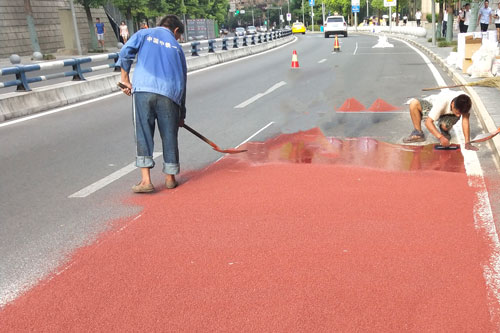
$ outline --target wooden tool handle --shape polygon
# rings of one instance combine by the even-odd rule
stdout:
[[[444,86],[437,87],[431,88],[423,88],[422,91],[427,91],[443,89],[448,88],[453,88],[465,86],[465,84],[459,84],[461,85]]]

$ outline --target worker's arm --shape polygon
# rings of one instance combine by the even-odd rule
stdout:
[[[474,146],[470,143],[470,121],[469,123],[470,114],[465,114],[467,115],[462,115],[462,127],[464,135],[465,141],[465,149],[470,150],[476,151],[480,149],[479,148]]]
[[[432,118],[428,117],[425,121],[425,124],[430,133],[439,139],[441,145],[445,147],[449,146],[450,144],[449,140],[442,134],[439,131],[436,127]]]

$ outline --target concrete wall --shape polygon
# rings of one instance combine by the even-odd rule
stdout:
[[[0,58],[7,58],[12,54],[29,55],[34,52],[29,34],[28,25],[24,8],[24,0],[0,0]],[[62,27],[59,10],[70,10],[69,0],[31,0],[33,16],[40,46],[42,53],[56,53],[58,50],[65,49]],[[90,41],[90,32],[88,26],[85,12],[82,6],[75,4],[75,8],[82,49],[87,52]],[[92,14],[93,18],[100,17],[106,28],[106,45],[116,45],[117,40],[113,32],[103,8],[96,9],[92,9]]]

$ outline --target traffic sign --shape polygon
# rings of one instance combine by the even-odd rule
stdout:
[[[245,14],[245,10],[240,10],[240,14]]]
[[[351,5],[354,6],[359,6],[360,4],[360,0],[351,0]]]
[[[392,7],[396,6],[397,0],[384,0],[384,7]]]
[[[360,11],[360,5],[352,5],[352,13],[359,13]]]
[[[315,0],[309,0],[309,4],[312,8],[315,4]]]
[[[290,22],[291,20],[291,13],[287,13],[287,21]]]

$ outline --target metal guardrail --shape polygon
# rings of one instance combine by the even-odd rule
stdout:
[[[116,72],[120,70],[115,65],[119,55],[118,53],[108,53],[110,54],[105,54],[86,57],[47,62],[38,64],[18,65],[11,67],[0,69],[0,76],[11,75],[15,75],[15,80],[0,82],[0,88],[4,88],[8,87],[17,86],[17,91],[31,91],[29,84],[31,83],[49,80],[58,78],[71,76],[73,81],[85,80],[84,74],[105,69],[114,68]],[[71,71],[38,76],[29,78],[25,74],[29,72],[47,70],[51,69],[69,67],[69,66],[73,67]],[[86,68],[81,68],[82,64],[98,61],[108,60],[109,59],[114,59],[114,63]]]
[[[116,71],[120,71],[119,67],[115,65],[119,57],[119,53],[104,54],[86,57],[47,62],[37,64],[19,65],[0,69],[0,76],[15,75],[15,80],[0,82],[0,88],[5,88],[15,86],[17,87],[16,91],[31,91],[29,84],[63,77],[72,77],[73,81],[85,80],[84,74],[87,73],[112,68]],[[228,43],[232,43],[231,49],[240,48],[240,37],[237,36],[186,43],[181,43],[184,53],[190,52],[193,57],[199,56],[200,52],[214,53],[216,49],[229,50]],[[241,37],[242,41],[241,46],[244,47],[251,45],[255,45],[291,35],[291,30],[282,30],[278,31],[263,33]],[[28,78],[25,73],[66,67],[72,67],[71,71],[42,75]],[[86,68],[81,68],[82,64],[113,59],[113,63]]]
[[[197,41],[181,44],[184,52],[194,57],[199,56],[202,51],[206,51],[208,53],[213,53],[217,49],[225,51],[226,50],[258,44],[263,43],[288,36],[292,34],[292,30],[279,30],[277,31],[263,33],[259,33],[252,35],[246,35],[241,37],[237,36],[231,37],[227,37],[202,41]]]

